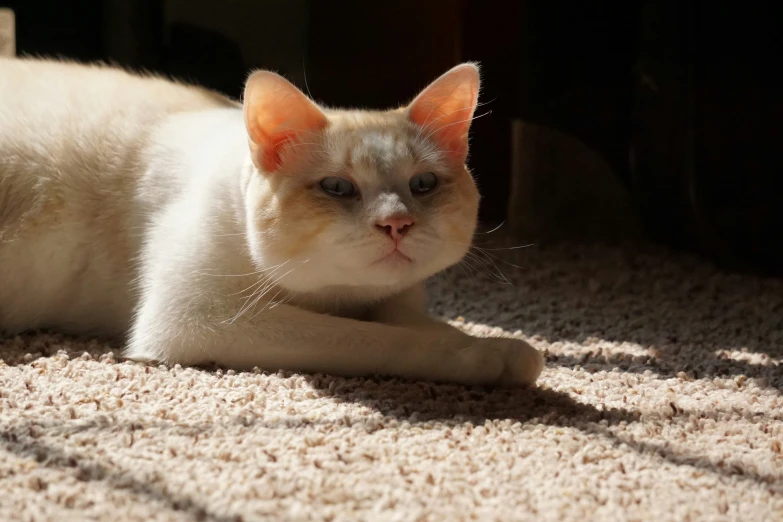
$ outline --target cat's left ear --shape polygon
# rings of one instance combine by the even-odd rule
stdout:
[[[422,135],[431,137],[451,158],[464,163],[468,150],[468,133],[477,104],[480,85],[479,67],[472,63],[466,63],[454,67],[436,80],[420,93],[406,109],[408,117],[411,121],[424,129]]]
[[[323,130],[327,125],[327,118],[317,105],[292,84],[281,76],[269,71],[257,71],[250,76],[246,83],[243,100],[245,124],[248,133],[253,161],[256,167],[267,173],[275,173],[280,167],[282,153],[288,145],[298,142],[303,135]]]

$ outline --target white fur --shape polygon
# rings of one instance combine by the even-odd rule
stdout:
[[[420,281],[458,260],[465,249],[426,240],[444,226],[433,220],[410,247],[420,260],[413,268],[388,265],[363,268],[384,249],[371,225],[343,248],[317,243],[310,254],[287,260],[271,259],[269,242],[275,238],[255,229],[255,202],[269,188],[252,161],[241,106],[215,93],[161,79],[137,76],[110,68],[43,61],[0,59],[0,328],[11,332],[47,327],[74,333],[129,334],[127,357],[137,360],[190,364],[216,363],[237,368],[287,369],[352,375],[391,374],[405,377],[463,382],[520,384],[534,381],[543,364],[537,352],[520,341],[508,339],[475,339],[428,318]],[[366,132],[360,152],[394,156],[395,141],[381,133]],[[376,208],[416,204],[404,201],[391,180],[386,189],[376,191]],[[357,224],[347,219],[340,234],[354,234]],[[265,289],[270,291],[253,306],[245,298],[254,299]]]

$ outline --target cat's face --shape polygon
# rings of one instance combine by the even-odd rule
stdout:
[[[249,81],[245,99],[246,118],[255,168],[245,193],[251,252],[257,265],[281,278],[279,285],[300,292],[315,292],[334,287],[370,287],[391,290],[414,284],[459,261],[465,255],[475,230],[479,196],[473,180],[464,163],[467,152],[467,134],[478,94],[478,73],[473,65],[464,65],[450,71],[422,93],[410,106],[389,112],[321,110],[285,80],[270,73],[256,73]],[[270,107],[281,113],[270,119]]]

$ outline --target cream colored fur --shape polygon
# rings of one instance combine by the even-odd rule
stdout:
[[[337,111],[320,108],[278,75],[262,71],[250,76],[243,105],[204,89],[106,67],[37,60],[0,59],[0,329],[12,332],[45,327],[80,334],[128,335],[126,355],[133,360],[189,364],[215,363],[239,369],[255,367],[350,375],[389,374],[409,378],[470,383],[519,385],[534,382],[543,364],[538,352],[520,340],[473,338],[428,317],[422,282],[460,259],[467,251],[475,226],[478,195],[466,167],[467,132],[479,90],[476,67],[462,64],[439,79],[408,107],[385,112]],[[358,198],[338,201],[319,189],[320,178],[337,175],[351,179],[361,192]],[[398,214],[416,222],[397,245],[402,254],[385,256],[392,244],[377,224]],[[418,172],[437,172],[441,181],[431,196],[412,197],[407,181]]]

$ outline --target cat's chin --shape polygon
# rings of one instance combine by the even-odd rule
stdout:
[[[396,249],[391,252],[382,256],[382,257],[372,263],[371,266],[378,266],[400,268],[408,267],[414,262],[411,258],[399,250]]]

